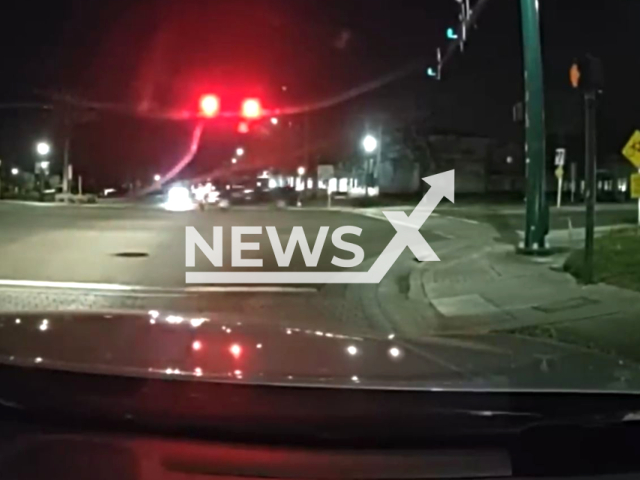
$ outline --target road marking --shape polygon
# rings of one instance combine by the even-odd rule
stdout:
[[[12,200],[3,200],[1,205],[23,205],[27,206],[48,207],[61,205],[63,204],[57,204],[53,202],[40,202],[34,201]]]
[[[118,284],[94,283],[72,282],[39,281],[25,280],[8,280],[0,279],[0,286],[17,286],[26,287],[49,288],[87,289],[119,291],[131,291],[136,289],[136,287]]]
[[[469,219],[458,217],[451,216],[447,216],[441,215],[442,218],[457,220],[471,224],[478,225],[482,222],[477,221]]]
[[[434,230],[432,233],[440,236],[446,239],[454,239],[455,237],[451,235],[443,233],[443,232]]]
[[[222,285],[216,286],[192,286],[181,288],[156,287],[103,283],[24,280],[14,280],[0,279],[0,286],[13,287],[50,288],[86,290],[100,290],[143,293],[148,294],[172,294],[180,293],[184,294],[197,293],[317,293],[318,289],[310,287],[280,286],[274,285],[252,285],[244,286],[234,285],[226,286]]]
[[[315,288],[309,287],[281,286],[255,285],[250,286],[205,286],[187,287],[182,290],[187,292],[200,293],[216,292],[243,293],[316,293],[319,291]]]

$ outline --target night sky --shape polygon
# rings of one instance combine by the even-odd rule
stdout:
[[[71,159],[77,170],[102,185],[134,178],[146,178],[170,168],[187,148],[194,122],[148,118],[152,111],[195,110],[200,93],[215,92],[221,96],[224,109],[234,109],[244,96],[259,96],[267,109],[305,105],[343,93],[416,62],[425,67],[435,60],[435,48],[446,47],[445,28],[455,25],[458,9],[455,0],[222,0],[141,0],[60,0],[45,3],[22,0],[3,10],[3,26],[0,30],[0,104],[50,102],[53,94],[63,93],[91,101],[121,104],[146,115],[123,115],[100,111],[74,128]],[[521,39],[518,0],[491,0],[470,35],[464,54],[458,53],[445,69],[441,82],[426,77],[423,66],[394,82],[326,110],[310,114],[313,154],[341,160],[350,154],[355,137],[380,117],[391,126],[416,116],[428,115],[436,130],[520,141],[521,129],[511,121],[511,106],[522,97]],[[640,128],[640,111],[636,99],[640,70],[639,41],[634,29],[640,12],[638,0],[540,0],[549,134],[578,135],[581,123],[580,96],[569,87],[568,70],[573,57],[588,52],[601,56],[605,67],[606,85],[602,103],[601,143],[605,151],[618,151],[633,128]],[[289,160],[302,144],[302,115],[283,117],[278,129],[256,127],[247,137],[235,133],[235,122],[219,120],[206,128],[201,148],[189,172],[206,172],[227,163],[238,142],[248,146],[255,158],[275,166]],[[2,108],[0,112],[0,160],[28,170],[34,161],[33,144],[42,137],[51,140],[54,146],[53,165],[61,163],[59,120],[51,110]]]

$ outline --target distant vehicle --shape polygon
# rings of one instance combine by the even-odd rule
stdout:
[[[191,193],[189,188],[179,183],[177,183],[170,187],[167,192],[165,201],[162,205],[165,210],[176,212],[190,211],[196,208],[196,202]]]
[[[286,208],[290,206],[296,206],[298,201],[298,193],[291,187],[279,187],[271,189],[260,189],[248,188],[242,185],[234,185],[221,191],[218,202],[219,207],[225,209],[235,205],[243,205],[270,204],[278,208]]]

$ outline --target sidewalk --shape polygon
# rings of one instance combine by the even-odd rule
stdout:
[[[640,293],[602,284],[586,286],[578,284],[572,276],[557,270],[563,259],[559,256],[543,258],[518,256],[511,245],[490,244],[478,249],[472,254],[435,265],[425,265],[414,273],[413,286],[422,287],[421,291],[414,288],[414,295],[422,295],[440,314],[433,334],[444,334],[499,331],[538,336],[617,354],[625,358],[640,361]],[[419,282],[414,278],[419,274]]]

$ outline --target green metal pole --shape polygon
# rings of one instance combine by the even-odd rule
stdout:
[[[544,92],[539,24],[539,15],[538,0],[520,0],[523,41],[524,73],[525,103],[526,107],[525,116],[525,149],[527,188],[526,199],[526,221],[523,250],[524,253],[536,253],[546,249],[546,236],[548,229],[548,208],[545,196],[545,129],[544,106]]]

